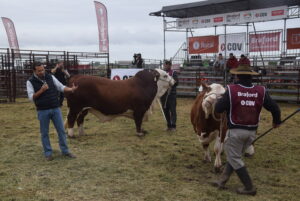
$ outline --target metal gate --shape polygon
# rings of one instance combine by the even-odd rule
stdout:
[[[58,60],[64,60],[65,68],[69,70],[70,74],[86,74],[102,76],[107,76],[107,72],[109,71],[109,54],[103,53],[79,52],[53,51],[25,50],[19,50],[17,55],[13,49],[6,49],[0,48],[0,102],[15,102],[16,98],[23,97],[27,96],[26,86],[26,82],[32,74],[32,66],[35,61],[39,61],[43,63],[46,67],[46,71],[49,72],[55,65]]]

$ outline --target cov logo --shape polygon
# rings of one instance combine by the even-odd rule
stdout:
[[[117,75],[113,77],[113,80],[120,80],[120,77]]]
[[[198,50],[200,47],[200,43],[197,41],[196,40],[193,44],[193,48],[196,50]]]
[[[241,43],[227,43],[227,47],[226,49],[230,51],[241,51],[243,46],[243,44]],[[226,44],[222,43],[220,49],[221,47],[221,51],[225,51],[225,45]]]
[[[255,101],[246,100],[245,102],[245,100],[241,100],[241,105],[244,106],[255,106]]]
[[[255,17],[259,18],[262,17],[266,17],[267,15],[267,13],[263,12],[265,13],[257,13],[256,12]]]
[[[132,77],[134,76],[132,76],[124,75],[122,79],[122,80],[126,80]],[[113,80],[121,80],[120,76],[119,75],[115,75],[113,78]]]
[[[206,23],[210,23],[210,19],[203,19],[202,18],[201,23],[206,24]]]

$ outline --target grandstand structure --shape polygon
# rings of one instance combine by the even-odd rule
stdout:
[[[261,72],[261,76],[256,78],[257,83],[265,85],[274,99],[285,101],[300,102],[299,96],[300,68],[300,24],[298,18],[300,18],[300,0],[274,0],[270,1],[250,0],[209,0],[177,5],[165,6],[160,10],[149,14],[152,16],[162,17],[164,26],[163,30],[164,34],[164,59],[166,56],[166,32],[186,32],[186,39],[173,57],[173,64],[180,67],[180,83],[178,87],[178,96],[197,96],[199,84],[204,81],[209,83],[216,82],[226,85],[229,81],[229,76],[225,66],[223,73],[215,72],[212,65],[218,53],[222,53],[226,60],[231,52],[238,56],[241,54],[247,55],[254,70]],[[257,30],[257,23],[270,21],[277,21],[283,25],[271,30]],[[195,33],[210,27],[215,30],[213,35],[202,35],[196,36]],[[229,30],[237,26],[245,32],[233,33]],[[292,28],[287,28],[288,22],[295,22],[296,27]],[[224,32],[221,34],[217,34],[217,30],[221,28]]]

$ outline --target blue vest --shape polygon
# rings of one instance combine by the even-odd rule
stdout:
[[[59,107],[58,90],[57,92],[56,86],[55,86],[53,81],[52,76],[46,73],[45,76],[45,80],[43,80],[43,81],[35,77],[34,75],[30,77],[29,81],[30,81],[34,89],[35,94],[41,88],[44,83],[42,82],[44,81],[47,83],[49,88],[41,94],[38,98],[34,99],[35,107],[36,105],[37,110],[43,110],[55,108]]]

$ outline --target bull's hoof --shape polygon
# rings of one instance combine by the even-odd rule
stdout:
[[[74,138],[72,139],[76,138],[75,135],[68,135],[67,134],[68,138]]]
[[[203,160],[205,163],[211,163],[212,161],[210,157],[206,156],[205,156]]]
[[[215,174],[220,173],[223,171],[221,171],[221,167],[214,167],[214,173],[217,173]]]
[[[248,158],[251,158],[255,155],[253,154],[245,153],[244,156]]]
[[[139,137],[144,137],[145,136],[144,132],[138,132],[135,134]]]

